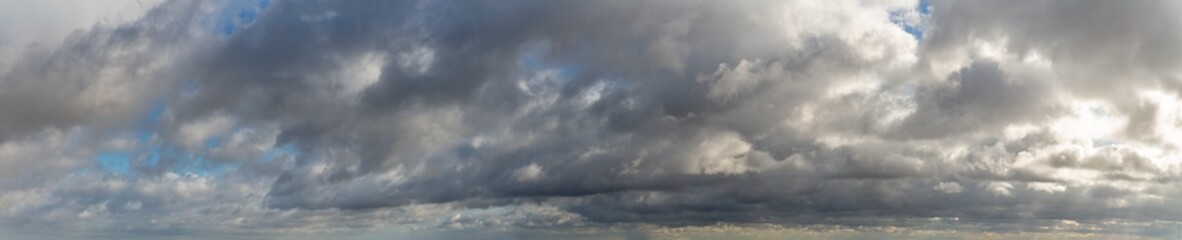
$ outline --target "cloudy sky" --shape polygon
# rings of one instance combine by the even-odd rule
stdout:
[[[0,239],[728,239],[813,238],[820,239],[1099,238],[1182,237],[1182,99],[1182,2],[1172,1],[744,0],[740,1],[352,0],[0,0],[0,163]]]

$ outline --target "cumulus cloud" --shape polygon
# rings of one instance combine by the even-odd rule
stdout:
[[[129,22],[101,24],[67,37],[59,47],[28,47],[0,77],[0,222],[13,229],[46,229],[56,225],[81,232],[189,234],[199,232],[238,234],[327,233],[396,228],[459,231],[472,228],[563,229],[575,232],[627,227],[646,237],[666,237],[660,231],[746,231],[714,224],[772,224],[770,232],[797,231],[778,228],[813,224],[881,233],[893,227],[914,231],[1097,233],[1163,236],[1180,216],[1179,159],[1177,72],[1178,5],[1168,2],[1046,1],[1042,2],[906,1],[648,1],[602,2],[514,1],[492,2],[422,1],[212,1],[168,0]],[[127,164],[124,170],[110,168],[111,162]]]

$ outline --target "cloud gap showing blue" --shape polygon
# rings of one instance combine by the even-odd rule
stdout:
[[[99,154],[96,158],[102,167],[107,170],[115,173],[124,174],[128,174],[130,169],[130,165],[131,155],[125,152],[105,152]]]
[[[249,27],[255,23],[259,16],[271,4],[271,0],[262,0],[258,1],[236,1],[228,6],[226,8],[210,17],[212,18],[216,17],[213,23],[215,27],[215,31],[224,36],[231,36],[241,29]]]
[[[890,21],[901,28],[906,32],[911,35],[917,40],[922,40],[924,35],[924,30],[922,27],[922,21],[919,23],[911,23],[906,20],[906,14],[909,13],[914,12],[919,14],[921,18],[925,18],[930,15],[931,7],[928,0],[920,0],[915,8],[907,10],[898,10],[890,13]]]

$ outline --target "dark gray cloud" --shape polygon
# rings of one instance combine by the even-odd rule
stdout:
[[[7,140],[36,133],[45,128],[69,128],[82,124],[123,125],[136,119],[130,118],[149,105],[155,93],[163,90],[166,83],[160,80],[174,77],[164,70],[174,68],[170,64],[183,61],[182,57],[190,50],[184,35],[195,20],[194,14],[185,12],[198,4],[176,2],[163,5],[146,13],[144,20],[113,27],[95,26],[90,32],[74,34],[67,38],[60,49],[52,49],[31,45],[20,54],[19,60],[0,76],[4,87],[0,92],[0,140]]]
[[[623,226],[641,229],[625,238],[654,237],[647,228],[707,226],[717,223],[891,227],[974,231],[1067,232],[1163,236],[1178,232],[1149,232],[1179,220],[1178,161],[1178,98],[1172,84],[1177,6],[1167,2],[1118,3],[1079,1],[1025,3],[940,1],[921,11],[919,2],[645,1],[497,1],[276,1],[263,4],[174,0],[161,3],[137,21],[78,32],[56,49],[30,48],[2,76],[0,92],[0,222],[16,229],[44,229],[57,224],[81,231],[183,235],[204,232],[239,234],[291,234],[399,228],[463,229],[488,228],[588,230]],[[94,162],[113,153],[124,153],[128,167],[123,173]],[[958,219],[939,227],[919,219]],[[909,34],[904,25],[925,30],[922,39]],[[1030,220],[1032,228],[1004,224]]]

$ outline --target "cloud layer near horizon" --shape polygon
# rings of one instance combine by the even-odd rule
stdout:
[[[21,50],[0,60],[0,223],[11,229],[66,229],[72,232],[175,234],[216,232],[225,234],[346,232],[378,229],[503,227],[533,229],[580,229],[619,226],[697,226],[717,224],[823,224],[917,227],[881,219],[936,219],[969,231],[1061,231],[1159,236],[1174,235],[1182,214],[1182,136],[1178,77],[1182,60],[1182,6],[1170,1],[930,1],[526,1],[217,1],[167,0],[151,6],[140,19],[96,25],[69,35],[63,42],[13,46],[0,41],[0,48]],[[19,29],[0,24],[0,33],[19,34]],[[1023,227],[996,223],[1041,223]]]

